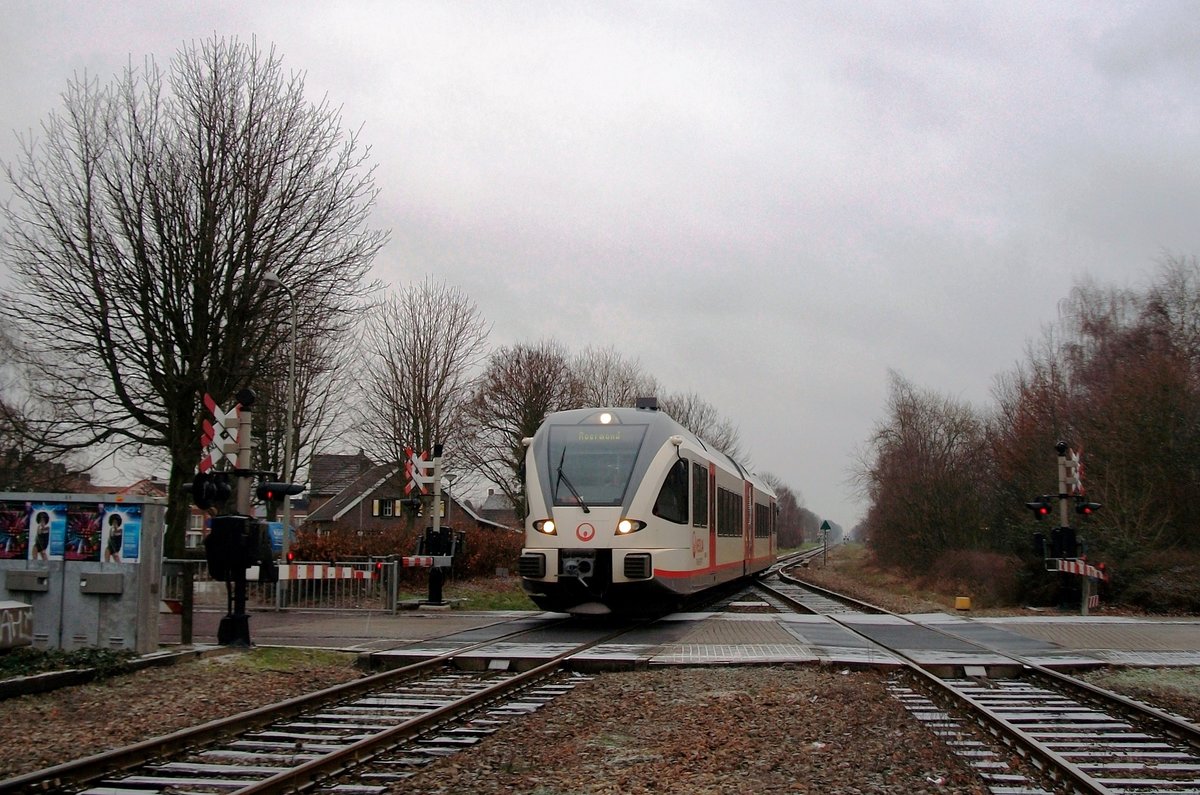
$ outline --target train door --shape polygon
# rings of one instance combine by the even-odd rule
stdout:
[[[708,523],[709,533],[709,548],[710,552],[709,563],[709,570],[715,572],[717,568],[717,506],[716,465],[710,462],[708,466],[709,499],[708,504],[709,519]]]
[[[773,560],[778,556],[777,547],[776,521],[777,515],[777,505],[774,499],[768,500],[768,519],[769,523],[768,534],[768,555]]]
[[[754,533],[753,519],[754,515],[754,488],[752,484],[744,481],[744,508],[743,537],[744,541],[743,550],[743,575],[749,573],[753,557]]]

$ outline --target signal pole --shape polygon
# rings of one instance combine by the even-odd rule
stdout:
[[[1097,503],[1088,502],[1083,492],[1081,468],[1078,456],[1070,448],[1065,441],[1059,441],[1055,446],[1058,457],[1058,491],[1060,526],[1051,531],[1052,542],[1049,555],[1046,554],[1044,539],[1041,533],[1034,534],[1035,542],[1044,557],[1047,571],[1068,572],[1081,576],[1081,615],[1088,616],[1091,593],[1091,577],[1107,580],[1107,575],[1102,566],[1098,569],[1088,564],[1085,556],[1079,554],[1079,543],[1070,522],[1069,502],[1073,499],[1076,512],[1085,517],[1102,507]],[[1050,500],[1054,495],[1043,495],[1025,504],[1039,520],[1051,512]]]

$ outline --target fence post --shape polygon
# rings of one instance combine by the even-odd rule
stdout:
[[[398,591],[399,569],[400,561],[396,560],[390,560],[388,564],[390,580],[388,591],[388,599],[390,603],[390,610],[394,615],[398,610]]]
[[[182,579],[180,641],[181,645],[191,645],[193,641],[194,593],[194,583],[196,571],[196,562],[192,560],[184,560],[182,568]]]

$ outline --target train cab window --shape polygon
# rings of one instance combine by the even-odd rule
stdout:
[[[709,504],[708,479],[708,469],[706,465],[698,463],[693,463],[692,470],[692,522],[694,527],[708,527]]]
[[[675,523],[684,524],[688,521],[688,493],[689,469],[687,460],[680,459],[676,461],[668,472],[653,508],[654,515]]]
[[[573,426],[551,426],[547,461],[543,476],[548,479],[554,505],[622,505],[646,430],[646,425],[610,427],[599,429],[592,426]]]

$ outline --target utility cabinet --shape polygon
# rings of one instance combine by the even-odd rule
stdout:
[[[131,650],[143,655],[157,650],[162,552],[166,506],[163,498],[104,494],[0,493],[0,600],[23,603],[32,607],[32,641],[35,648],[69,650],[86,647]]]

